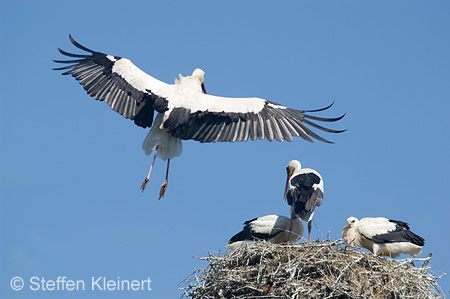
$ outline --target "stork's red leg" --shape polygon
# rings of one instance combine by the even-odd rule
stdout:
[[[311,234],[312,224],[312,220],[308,221],[308,234],[309,240],[311,243]]]
[[[290,239],[293,226],[294,212],[294,208],[295,207],[291,206],[291,216],[289,230],[288,238],[288,242],[290,242]]]
[[[161,189],[160,191],[158,201],[162,196],[163,198],[168,185],[168,180],[169,166],[170,160],[169,158],[167,164],[166,177],[165,182],[161,185]]]
[[[151,165],[148,175],[145,179],[140,188],[142,191],[143,193],[146,186],[149,181],[149,179],[153,166],[153,165],[155,161],[158,148],[158,144],[155,149],[155,152]]]

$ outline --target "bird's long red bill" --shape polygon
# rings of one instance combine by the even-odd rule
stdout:
[[[203,89],[204,94],[207,94],[206,89],[204,83],[202,83],[201,85],[202,91]]]
[[[287,178],[285,189],[283,198],[284,202],[286,200],[287,192],[289,181],[291,177],[291,175],[288,175]]]

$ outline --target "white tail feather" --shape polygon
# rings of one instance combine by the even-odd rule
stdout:
[[[181,140],[170,135],[165,130],[160,128],[162,120],[163,114],[158,114],[152,127],[150,131],[146,137],[143,142],[142,147],[146,155],[150,155],[157,145],[158,147],[157,156],[165,161],[176,157],[180,156],[182,152],[182,145]]]

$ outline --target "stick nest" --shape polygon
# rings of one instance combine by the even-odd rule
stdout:
[[[327,241],[308,242],[290,245],[276,245],[265,242],[253,242],[241,247],[236,250],[215,256],[210,253],[208,257],[203,257],[198,259],[208,261],[209,265],[204,269],[197,270],[193,273],[182,283],[185,287],[182,297],[199,298],[446,298],[436,282],[443,274],[439,276],[431,274],[428,265],[431,255],[426,258],[413,258],[398,260],[376,256],[351,247],[347,247],[340,241],[327,240]],[[414,266],[414,262],[423,264],[419,267]]]

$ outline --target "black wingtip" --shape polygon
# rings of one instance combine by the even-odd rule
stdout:
[[[71,35],[72,34],[69,34],[69,38],[72,44],[76,47],[80,49],[93,54],[96,53],[96,52],[90,49],[85,47],[86,46],[83,46],[76,41],[75,40]]]
[[[319,121],[328,122],[335,122],[341,120],[346,114],[345,112],[344,114],[338,117],[334,118],[326,118],[314,116],[306,114],[302,115],[306,118],[307,118]]]
[[[69,34],[69,39],[71,43],[75,45],[77,43],[74,38],[73,38],[71,34]]]
[[[56,68],[52,68],[52,70],[60,71],[61,70],[69,69],[73,67],[72,65],[68,66],[60,67]],[[55,62],[56,62],[58,61],[52,60]]]
[[[69,34],[69,39],[71,42],[71,43],[75,45],[77,43],[74,38],[73,38],[71,34]]]
[[[344,113],[344,114],[338,117],[334,118],[330,118],[330,121],[334,122],[340,120],[345,117],[346,113]]]
[[[90,55],[86,55],[74,54],[67,52],[59,48],[58,47],[58,51],[62,54],[69,57],[80,58],[86,58],[90,57]]]
[[[304,123],[309,125],[320,130],[330,133],[342,133],[346,131],[348,129],[340,130],[336,130],[327,128],[319,125],[315,123],[310,121],[305,118],[303,121]]]
[[[335,101],[333,101],[329,106],[322,108],[311,110],[304,110],[304,112],[318,112],[326,110],[330,108],[334,105]]]
[[[340,120],[345,117],[346,113],[344,113],[344,114],[338,117],[334,118],[326,118],[308,115],[309,114],[304,114],[304,117],[307,118],[320,121],[329,122],[335,122]],[[334,100],[331,104],[323,108],[316,109],[312,110],[304,110],[302,111],[303,113],[308,112],[317,112],[324,111],[330,108],[334,105],[335,101]]]
[[[341,116],[340,117],[338,120],[344,118],[346,116],[346,112]]]

